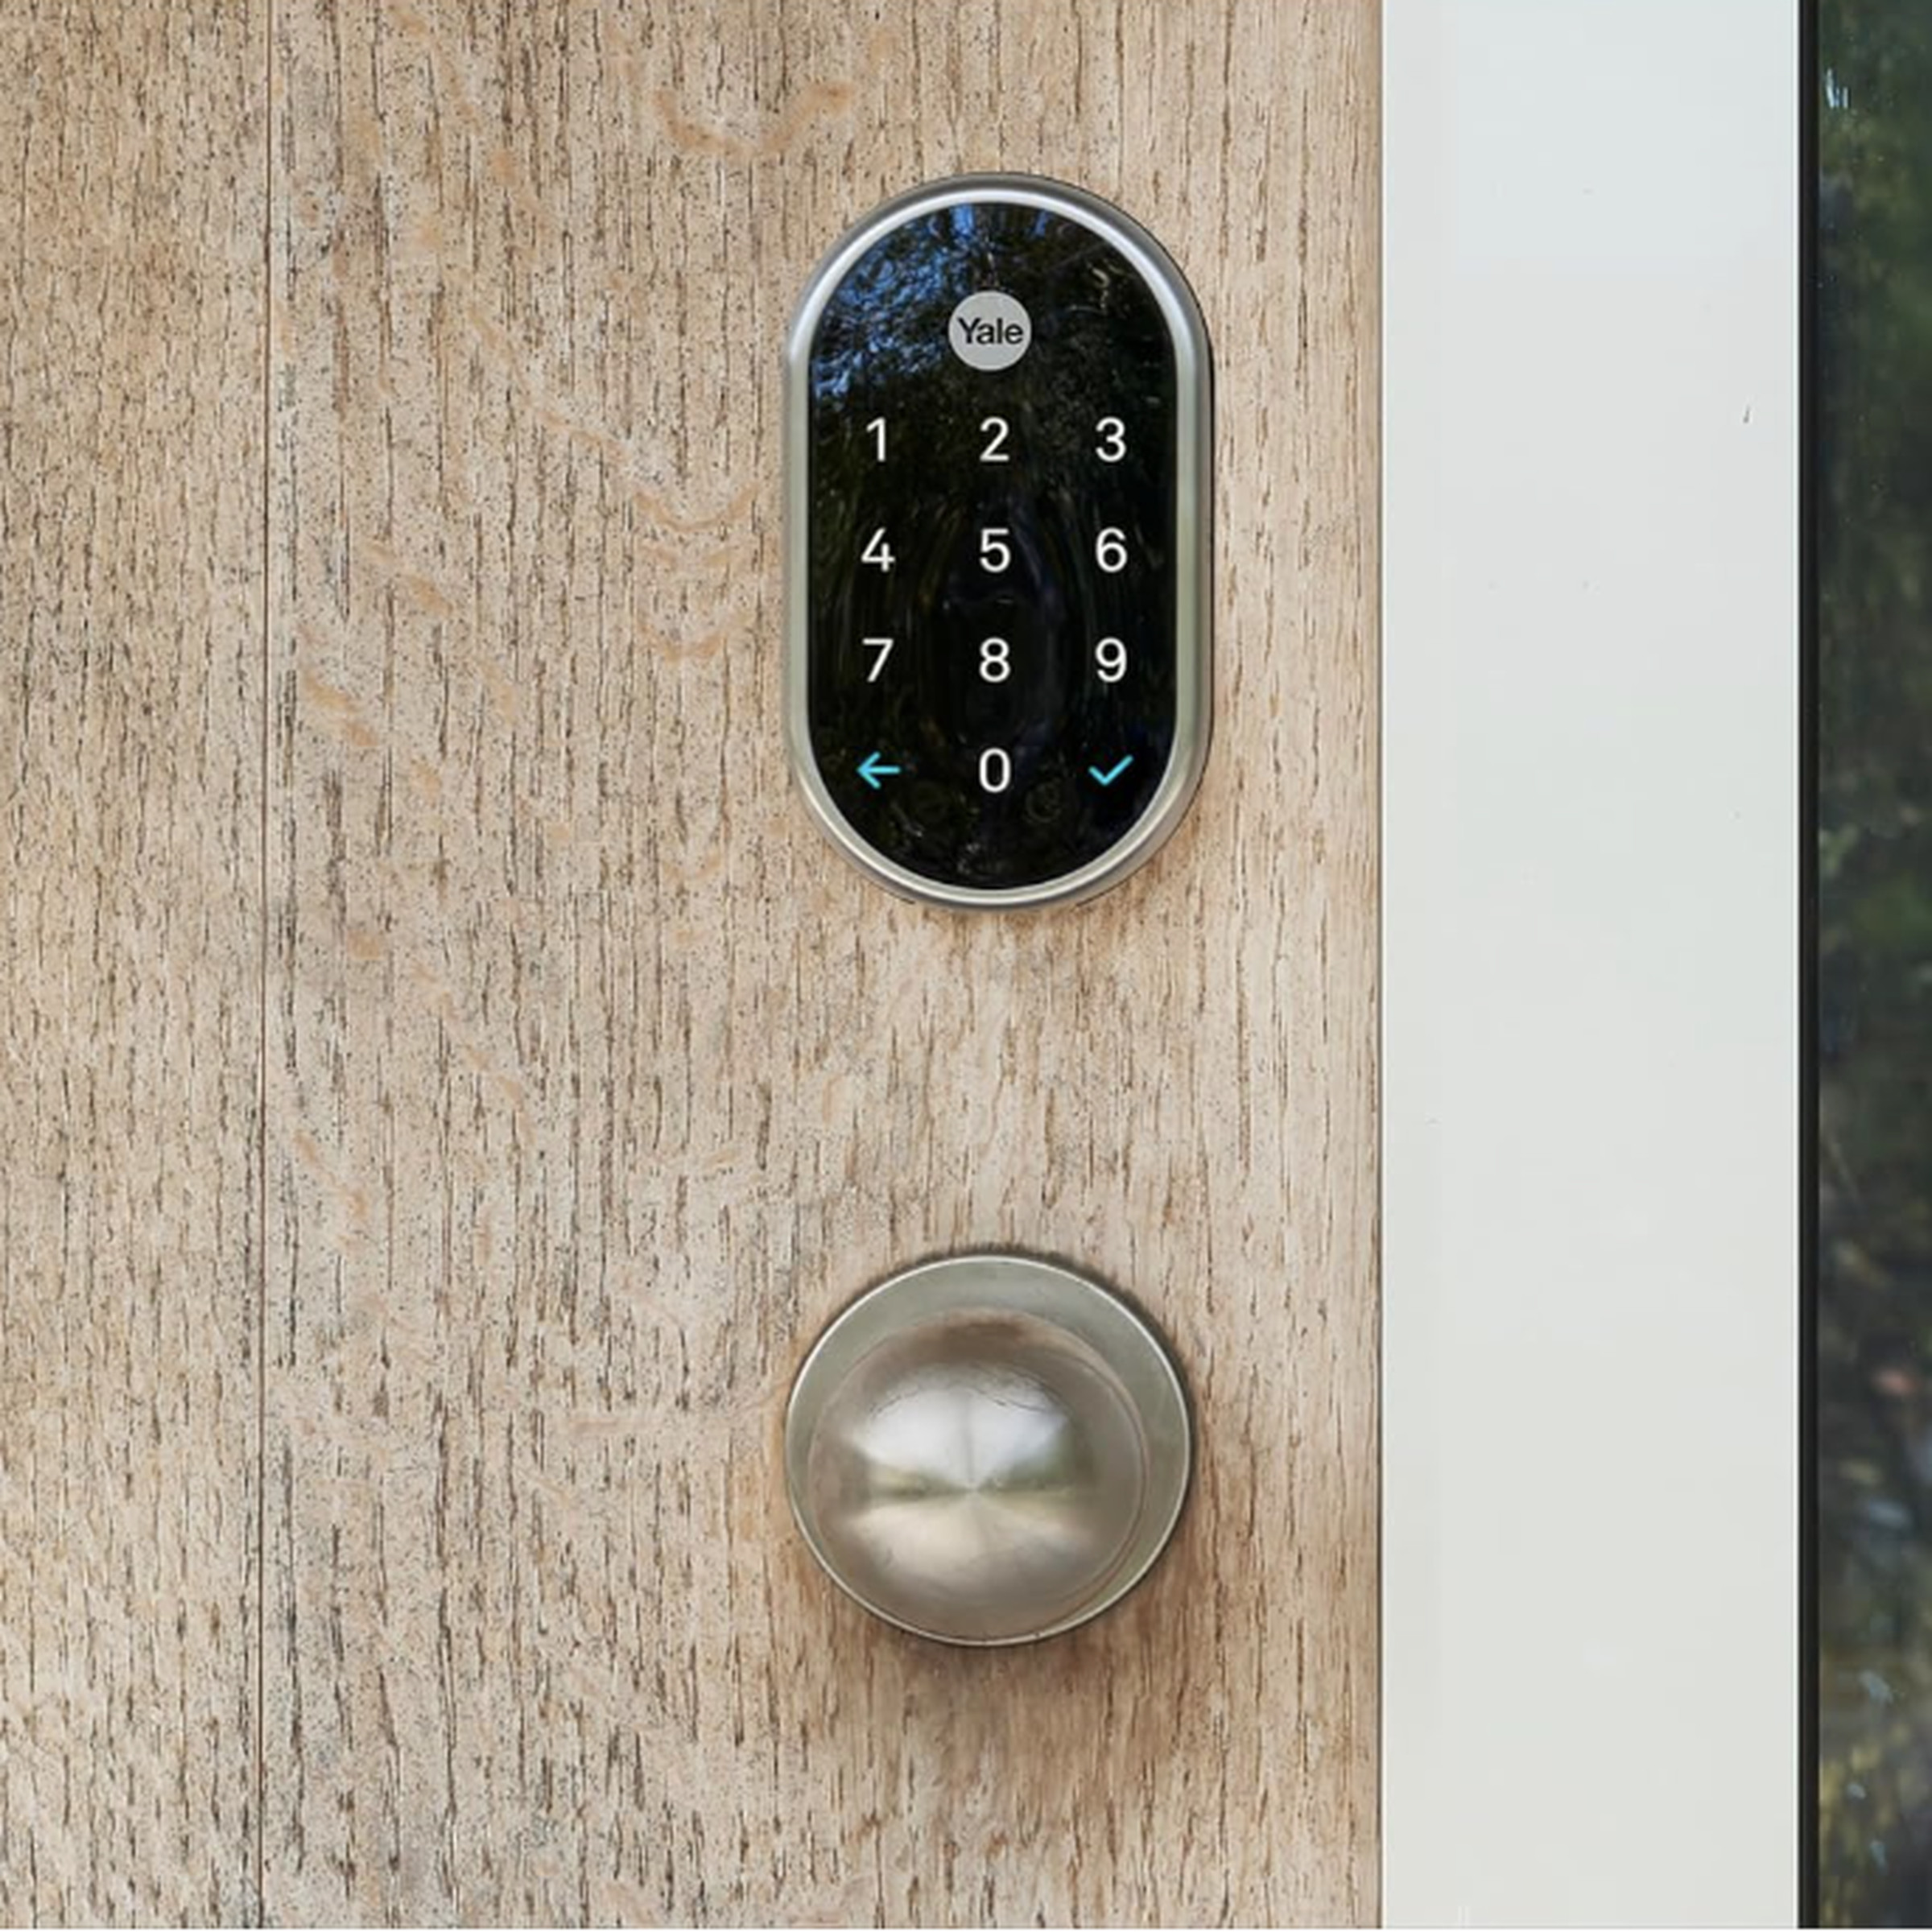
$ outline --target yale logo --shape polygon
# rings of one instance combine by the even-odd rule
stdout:
[[[948,326],[948,339],[954,353],[969,366],[984,371],[998,370],[1012,365],[1026,353],[1033,336],[1030,318],[1025,307],[1011,295],[995,291],[980,291],[968,296],[954,309]]]

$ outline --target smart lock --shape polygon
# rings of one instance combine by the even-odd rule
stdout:
[[[903,895],[956,907],[1023,908],[1085,898],[1116,882],[1153,853],[1186,811],[1204,764],[1210,729],[1211,371],[1206,329],[1181,274],[1151,236],[1116,208],[1081,191],[1030,176],[962,176],[892,201],[845,236],[812,276],[793,323],[787,352],[787,741],[807,801],[839,847],[871,876]]]
[[[893,201],[851,232],[816,270],[795,319],[787,349],[787,747],[807,801],[835,841],[863,870],[901,894],[954,907],[1026,908],[1085,898],[1118,881],[1155,850],[1183,814],[1201,776],[1210,729],[1211,375],[1204,325],[1179,270],[1144,229],[1090,194],[1035,178],[960,177]],[[894,1275],[828,1327],[798,1372],[787,1412],[785,1470],[795,1514],[811,1551],[843,1589],[888,1622],[957,1645],[1005,1645],[1068,1630],[1117,1602],[1158,1559],[1183,1507],[1191,1459],[1191,1424],[1178,1373],[1159,1338],[1112,1291],[1054,1262],[1012,1253],[947,1256]]]

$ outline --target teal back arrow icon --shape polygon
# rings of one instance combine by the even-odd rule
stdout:
[[[901,769],[898,766],[881,762],[882,754],[876,751],[869,754],[857,767],[858,774],[873,789],[880,789],[881,778],[900,774]]]

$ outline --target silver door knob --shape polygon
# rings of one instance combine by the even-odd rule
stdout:
[[[786,1414],[786,1468],[793,1509],[808,1546],[836,1583],[878,1616],[920,1635],[962,1645],[1009,1645],[1058,1633],[1100,1613],[1144,1576],[1168,1542],[1187,1492],[1191,1434],[1185,1395],[1172,1360],[1150,1328],[1117,1296],[1067,1269],[1023,1257],[980,1254],[946,1258],[903,1272],[870,1290],[832,1321],[799,1369]]]

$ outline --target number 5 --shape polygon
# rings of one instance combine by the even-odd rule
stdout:
[[[1012,561],[1011,548],[1006,540],[1009,532],[1005,526],[982,529],[980,539],[980,559],[983,567],[989,572],[1000,572],[1008,569]]]

